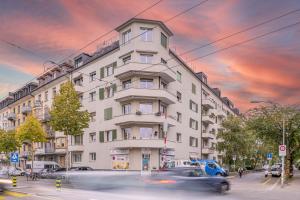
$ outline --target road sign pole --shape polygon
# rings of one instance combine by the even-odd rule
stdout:
[[[285,165],[284,167],[285,163],[285,157],[283,154],[282,159],[282,166],[281,181],[281,187],[283,188],[285,173]],[[285,145],[285,120],[283,117],[283,145]]]

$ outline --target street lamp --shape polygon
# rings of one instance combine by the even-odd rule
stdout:
[[[281,182],[281,187],[283,187],[285,175],[284,166],[285,168],[285,156],[282,156],[282,165]],[[285,116],[283,112],[282,123],[282,127],[283,125],[282,132],[282,145],[286,145],[285,144]],[[252,103],[256,104],[259,103],[265,103],[274,105],[279,104],[268,100],[267,101],[261,100],[254,100],[249,103]]]

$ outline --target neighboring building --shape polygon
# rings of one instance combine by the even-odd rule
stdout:
[[[96,169],[113,169],[148,170],[157,169],[162,166],[164,160],[196,158],[214,159],[222,163],[222,153],[216,151],[217,133],[223,130],[220,123],[229,115],[238,113],[232,102],[226,97],[221,97],[221,91],[217,88],[212,88],[208,86],[207,76],[203,73],[194,73],[178,55],[169,48],[169,38],[174,34],[160,21],[140,19],[131,19],[115,29],[119,32],[119,40],[91,55],[84,53],[74,58],[75,67],[69,77],[65,75],[50,82],[42,82],[46,78],[46,74],[38,78],[40,82],[38,87],[33,93],[36,102],[41,102],[40,111],[34,111],[44,116],[51,107],[51,95],[54,89],[58,91],[61,84],[70,78],[74,84],[84,110],[88,110],[91,116],[89,128],[85,129],[83,135],[69,138],[69,149],[72,166],[89,166]],[[63,164],[64,154],[57,151],[57,145],[64,143],[63,134],[55,132],[46,144],[42,144],[37,158],[54,160]],[[51,150],[51,154],[44,152],[47,146]],[[5,111],[5,105],[0,112]],[[46,92],[48,99],[45,103]]]

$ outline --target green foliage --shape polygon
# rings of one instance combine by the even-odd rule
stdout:
[[[24,123],[17,129],[17,136],[19,140],[19,141],[28,143],[41,142],[45,142],[46,140],[46,134],[44,131],[40,122],[37,118],[32,115],[29,115],[26,119]]]
[[[20,146],[20,142],[18,140],[16,136],[16,133],[13,131],[6,132],[6,131],[0,129],[0,152],[2,152],[6,154],[6,155],[11,152],[17,151]]]
[[[60,94],[55,97],[50,113],[51,117],[50,124],[55,131],[62,131],[66,135],[78,135],[83,134],[83,129],[88,127],[89,123],[89,113],[86,111],[80,111],[81,104],[80,103],[77,92],[75,90],[73,85],[70,81],[64,84],[63,84],[60,90]]]

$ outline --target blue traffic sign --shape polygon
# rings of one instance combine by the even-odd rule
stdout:
[[[11,153],[10,160],[11,162],[15,163],[19,162],[19,157],[18,153]]]
[[[272,160],[272,153],[268,153],[267,155],[267,159],[270,160]]]

